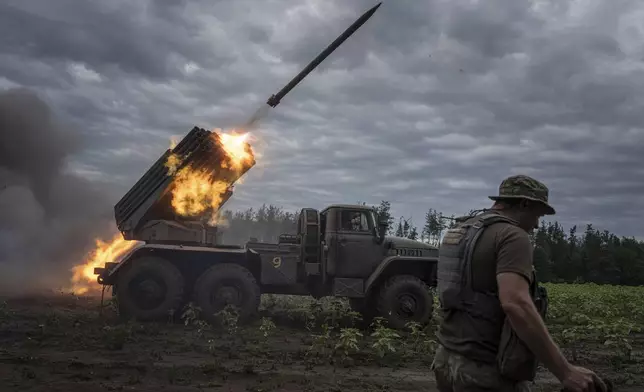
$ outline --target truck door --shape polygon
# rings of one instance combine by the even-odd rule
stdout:
[[[363,210],[353,210],[348,209],[340,211],[340,220],[338,223],[336,252],[337,252],[336,272],[335,276],[339,277],[354,278],[363,278],[369,275],[380,259],[381,248],[375,241],[375,226],[369,214]]]

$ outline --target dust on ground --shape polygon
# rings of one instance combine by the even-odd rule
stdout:
[[[78,392],[129,391],[325,391],[435,391],[435,382],[429,368],[432,360],[431,335],[403,335],[400,340],[391,340],[395,352],[385,350],[372,347],[376,342],[365,329],[349,330],[340,348],[334,351],[341,338],[326,339],[320,323],[334,326],[335,313],[322,311],[316,315],[313,303],[282,306],[273,298],[263,300],[262,317],[249,325],[238,325],[233,322],[214,327],[201,322],[188,310],[179,315],[169,315],[167,322],[149,323],[126,322],[119,320],[113,305],[101,308],[99,298],[55,294],[0,300],[0,391],[52,391]],[[579,364],[588,366],[611,378],[618,386],[617,391],[640,391],[644,381],[643,339],[637,339],[633,357],[629,360],[616,359],[606,348],[586,346],[578,355]],[[546,373],[541,372],[534,391],[559,391],[558,382]],[[359,338],[352,347],[351,336]],[[349,355],[342,355],[345,347]]]

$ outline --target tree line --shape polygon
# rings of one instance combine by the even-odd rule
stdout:
[[[601,231],[594,228],[592,224],[587,225],[580,231],[576,225],[566,231],[558,222],[542,222],[532,234],[534,249],[534,263],[540,281],[576,283],[591,282],[602,284],[629,285],[644,285],[644,242],[629,237],[619,237],[605,230]],[[280,234],[295,234],[299,212],[288,212],[279,207],[271,205],[263,205],[259,208],[250,208],[244,211],[222,211],[221,240],[225,243],[242,245],[251,239],[263,242],[277,242]],[[430,208],[425,214],[424,219],[418,226],[409,218],[392,216],[390,202],[383,201],[378,205],[373,207],[379,215],[388,222],[387,234],[411,239],[438,246],[443,233],[455,223],[455,218]]]

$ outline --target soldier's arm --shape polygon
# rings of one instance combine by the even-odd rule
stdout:
[[[512,272],[505,272],[497,275],[497,281],[499,288],[499,297],[504,311],[517,335],[521,338],[540,361],[560,380],[564,379],[571,366],[550,335],[529,294],[529,284],[524,277]]]
[[[517,335],[524,341],[535,355],[559,380],[563,380],[571,369],[571,365],[565,357],[550,335],[545,324],[531,298],[529,288],[531,278],[533,250],[527,233],[516,230],[511,230],[499,239],[497,265],[497,281],[500,301],[503,309]]]

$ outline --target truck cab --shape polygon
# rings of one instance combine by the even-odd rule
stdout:
[[[363,205],[333,204],[320,211],[308,208],[301,210],[298,225],[299,252],[297,277],[292,275],[295,285],[302,285],[300,292],[309,294],[315,297],[330,296],[345,297],[349,299],[353,307],[366,315],[399,312],[389,317],[390,323],[400,327],[408,321],[429,322],[433,304],[430,288],[436,286],[436,264],[438,257],[438,249],[420,241],[386,235],[387,222],[379,217],[373,208]],[[272,257],[265,253],[263,257]],[[287,262],[283,268],[289,268]]]
[[[421,242],[405,238],[386,236],[387,222],[381,219],[373,208],[361,205],[338,204],[330,206],[320,212],[321,220],[321,228],[324,247],[323,257],[329,266],[331,272],[338,276],[349,278],[362,278],[374,271],[382,259],[388,256],[427,258],[437,257],[438,253],[436,248]]]
[[[385,253],[383,248],[384,234],[380,233],[377,219],[374,211],[363,206],[339,205],[333,205],[320,212],[323,247],[322,257],[327,266],[327,273],[346,278],[363,278],[373,271],[375,267]]]

